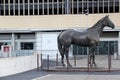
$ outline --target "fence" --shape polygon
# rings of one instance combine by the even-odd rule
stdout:
[[[67,67],[63,67],[61,64],[61,60],[62,59],[58,58],[58,54],[56,54],[56,58],[52,59],[54,58],[52,58],[48,55],[47,54],[46,58],[43,59],[43,55],[42,53],[40,58],[41,64],[41,70],[50,71],[110,71],[108,72],[113,71],[120,71],[120,61],[119,59],[117,60],[114,59],[114,56],[109,54],[110,55],[96,55],[96,61],[95,59],[97,66],[98,67],[90,67],[89,62],[89,58],[88,56],[90,55],[81,55],[77,56],[79,55],[74,55],[74,56],[69,58],[70,62],[72,65],[72,67],[70,68],[66,66]],[[38,69],[39,71],[39,66]]]
[[[31,55],[36,51],[32,50],[14,50],[16,51],[12,51],[9,53],[5,53],[1,51],[0,52],[0,58],[8,57],[12,57],[25,56]]]

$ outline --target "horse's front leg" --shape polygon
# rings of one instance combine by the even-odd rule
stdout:
[[[92,52],[91,59],[92,57],[92,66],[96,67],[95,58],[95,50],[96,46],[93,46],[91,50]]]
[[[93,54],[93,61],[92,59],[93,62],[92,63],[95,68],[97,66],[95,62],[95,54]]]

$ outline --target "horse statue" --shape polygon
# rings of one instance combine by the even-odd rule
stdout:
[[[98,44],[100,40],[100,37],[104,28],[105,27],[107,27],[105,26],[112,28],[112,30],[115,26],[114,23],[110,20],[108,15],[106,15],[106,16],[102,18],[95,24],[90,28],[87,29],[82,31],[72,29],[66,30],[60,33],[57,38],[58,44],[58,48],[61,56],[61,60],[62,66],[65,66],[64,61],[64,56],[66,56],[66,60],[67,64],[68,67],[72,67],[72,66],[69,62],[68,54],[69,52],[69,47],[72,45],[70,44],[74,44],[80,46],[89,47],[90,51],[89,56],[88,60],[89,58],[89,64],[93,66],[94,64],[94,66],[96,65],[95,60],[95,49]]]

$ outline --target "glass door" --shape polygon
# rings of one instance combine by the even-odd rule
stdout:
[[[118,41],[100,41],[99,45],[96,47],[96,52],[95,50],[96,55],[106,55],[110,53],[110,54],[114,54],[114,52],[118,52]],[[86,55],[87,53],[87,47],[84,47],[73,45],[73,55],[76,55],[74,54],[79,55]]]

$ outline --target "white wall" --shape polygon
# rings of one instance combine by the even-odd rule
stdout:
[[[42,53],[43,54],[43,58],[46,58],[48,54],[50,57],[51,58],[55,58],[57,53],[59,53],[57,45],[57,39],[58,33],[56,32],[37,32],[36,35],[36,51],[37,49],[38,53]]]
[[[44,29],[42,28],[46,29],[44,28],[48,29],[55,28],[74,28],[72,27],[76,28],[81,27],[79,28],[86,27],[86,17],[84,14],[70,14],[68,15],[47,15],[41,16],[43,15],[37,16],[30,16],[32,15],[28,16],[0,16],[0,28],[4,30],[5,28],[5,30],[8,29],[25,29],[23,30],[28,29],[41,29],[39,28]],[[87,16],[88,18],[88,25],[89,27],[94,25],[98,20],[106,15],[106,13],[102,14],[90,14]],[[120,13],[109,13],[109,16],[110,18],[116,26],[120,26]]]
[[[5,58],[0,58],[0,77],[6,76],[14,74],[23,72],[31,70],[37,68],[37,55],[32,55],[30,56],[17,57]]]

